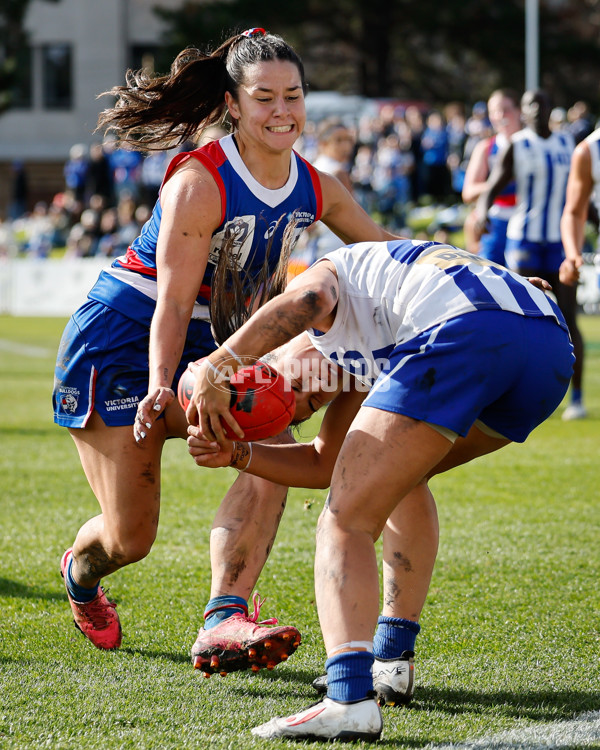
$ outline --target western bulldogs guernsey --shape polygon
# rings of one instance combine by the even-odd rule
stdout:
[[[292,152],[289,178],[284,186],[275,190],[267,189],[255,180],[245,165],[236,147],[232,134],[196,150],[176,155],[167,168],[163,184],[169,179],[176,167],[188,159],[195,158],[209,170],[219,187],[222,203],[221,225],[213,233],[208,263],[192,315],[194,319],[208,320],[211,281],[221,248],[226,240],[233,238],[232,254],[235,264],[249,280],[255,278],[262,267],[270,241],[274,248],[269,257],[270,270],[274,271],[279,259],[281,243],[285,228],[292,219],[297,222],[296,239],[307,226],[320,218],[322,210],[322,199],[319,179],[314,169],[296,153]],[[153,314],[157,297],[156,284],[156,249],[162,214],[159,196],[150,218],[128,250],[126,255],[116,259],[108,270],[102,272],[96,284],[89,294],[89,298],[103,303],[129,317],[149,324]]]
[[[556,243],[561,241],[560,228],[560,221],[565,201],[566,187],[574,144],[573,137],[568,133],[553,133],[547,138],[542,138],[531,129],[526,128],[513,135],[513,170],[517,185],[517,207],[509,221],[507,236],[509,240],[523,240],[531,242]]]
[[[391,242],[359,243],[342,248],[324,256],[336,266],[340,291],[337,313],[332,328],[325,333],[309,332],[311,342],[326,358],[342,367],[368,386],[372,385],[386,364],[389,354],[396,346],[445,321],[478,310],[505,310],[525,316],[554,318],[563,329],[568,330],[559,310],[544,293],[524,278],[478,256],[452,246],[431,242],[400,240]]]

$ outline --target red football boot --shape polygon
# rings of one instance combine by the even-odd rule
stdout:
[[[218,672],[222,675],[249,668],[256,672],[262,668],[273,669],[276,665],[290,656],[300,644],[301,636],[298,630],[293,626],[265,627],[275,625],[279,622],[274,618],[258,622],[260,609],[265,600],[255,593],[253,598],[254,610],[252,615],[237,613],[224,620],[218,625],[208,630],[200,629],[197,639],[191,650],[192,660],[195,669],[201,669],[206,677]]]
[[[66,585],[66,572],[70,557],[73,549],[68,549],[64,554],[61,560],[61,574],[65,582],[67,593],[73,616],[75,626],[98,648],[105,649],[115,649],[120,647],[122,638],[121,627],[115,603],[109,601],[103,589],[99,587],[97,596],[91,602],[78,602],[73,599]]]

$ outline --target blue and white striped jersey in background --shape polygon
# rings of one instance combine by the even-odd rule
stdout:
[[[512,136],[513,150],[513,173],[516,181],[517,195],[517,206],[508,223],[507,237],[512,240],[526,240],[532,242],[561,242],[560,221],[565,202],[567,181],[570,168],[571,158],[575,144],[572,135],[564,132],[553,133],[547,138],[543,138],[530,129],[526,128]]]
[[[330,330],[323,334],[309,332],[312,343],[326,358],[338,364],[369,385],[374,382],[392,349],[397,345],[446,320],[478,310],[505,310],[526,316],[554,318],[566,331],[566,325],[556,305],[541,291],[524,278],[483,258],[454,247],[434,242],[417,242],[410,239],[387,242],[362,242],[342,248],[323,257],[335,264],[339,282],[340,293],[335,320]]]

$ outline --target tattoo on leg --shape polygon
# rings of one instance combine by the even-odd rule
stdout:
[[[387,583],[385,587],[384,594],[384,602],[385,606],[392,607],[395,603],[397,599],[401,594],[401,590],[394,581]]]
[[[88,548],[86,552],[77,558],[77,566],[83,579],[94,579],[101,578],[109,573],[113,570],[112,561],[101,544],[97,543]]]

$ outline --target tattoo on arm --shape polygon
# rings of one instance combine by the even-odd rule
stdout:
[[[234,441],[232,452],[232,457],[230,462],[230,466],[243,471],[246,468],[250,454],[250,450],[248,444],[243,442]]]

